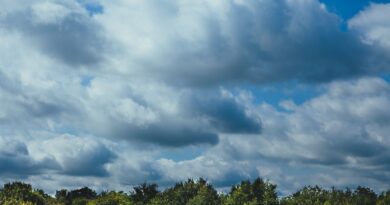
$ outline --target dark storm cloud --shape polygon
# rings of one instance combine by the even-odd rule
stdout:
[[[6,29],[22,33],[28,40],[27,42],[34,44],[40,48],[44,54],[51,56],[71,66],[83,66],[81,65],[91,66],[95,65],[103,60],[104,45],[105,41],[101,35],[101,29],[94,21],[91,17],[81,11],[71,7],[69,4],[55,3],[43,3],[43,5],[56,6],[66,11],[48,11],[44,9],[37,9],[32,6],[24,10],[6,14],[0,18],[0,21]],[[49,12],[64,12],[63,16],[55,18],[49,15],[57,15]],[[47,15],[53,19],[44,19],[40,15]]]

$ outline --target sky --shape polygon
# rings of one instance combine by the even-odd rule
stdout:
[[[158,183],[162,189],[184,179],[203,177],[222,190],[243,180],[260,177],[277,184],[280,195],[291,193],[306,185],[345,187],[369,186],[379,192],[390,188],[390,77],[390,1],[337,0],[173,0],[116,0],[112,1],[94,0],[19,0],[0,0],[0,143],[0,183],[22,180],[53,194],[56,189],[88,186],[97,190],[130,190],[132,186],[145,182]]]

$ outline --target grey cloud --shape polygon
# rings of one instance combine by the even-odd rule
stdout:
[[[185,180],[189,178],[197,178],[201,177],[205,178],[214,184],[219,187],[223,187],[227,186],[232,185],[244,179],[252,179],[258,176],[258,172],[254,166],[250,166],[247,162],[243,161],[238,161],[232,160],[228,162],[220,158],[221,157],[216,155],[210,154],[206,154],[206,155],[198,157],[194,159],[176,162],[171,160],[162,158],[154,162],[151,168],[156,171],[160,173],[160,181],[166,184],[172,184],[180,180]]]
[[[157,6],[148,1],[138,4],[127,4],[123,1],[118,4],[103,2],[106,10],[99,22],[119,40],[118,44],[122,44],[127,60],[136,65],[120,72],[132,74],[141,74],[162,80],[171,84],[204,86],[222,84],[228,82],[234,82],[265,83],[295,80],[314,83],[319,82],[327,82],[334,79],[349,78],[363,75],[380,73],[385,69],[382,65],[388,65],[376,51],[377,47],[363,43],[358,35],[354,31],[341,31],[341,19],[326,10],[324,5],[317,1],[252,1],[242,2],[228,1],[216,3],[203,1],[192,4],[179,1],[166,3],[162,6]],[[114,19],[123,18],[123,16],[130,20],[121,27],[114,27],[110,25]],[[133,37],[123,38],[124,33]]]
[[[209,144],[214,145],[218,143],[218,137],[217,133],[209,132],[200,130],[196,130],[187,125],[183,124],[179,122],[167,123],[171,119],[167,119],[162,122],[158,124],[149,125],[144,127],[138,127],[130,125],[125,125],[121,128],[114,128],[111,134],[115,137],[120,137],[123,139],[133,140],[143,142],[156,144],[166,146],[183,146],[190,145]]]
[[[27,148],[26,144],[13,140],[6,140],[2,139],[0,143],[2,150],[0,153],[0,175],[11,177],[16,177],[14,176],[25,178],[32,175],[51,174],[59,174],[69,176],[86,176],[105,177],[110,176],[105,166],[105,165],[115,160],[117,156],[116,154],[101,143],[90,140],[89,145],[82,145],[91,139],[73,139],[73,137],[63,136],[39,142],[41,143],[35,144],[30,142],[30,149]],[[62,143],[70,143],[67,145]]]
[[[62,174],[76,176],[92,176],[105,177],[111,174],[105,169],[104,165],[116,159],[116,155],[110,150],[106,147],[102,145],[93,148],[97,150],[90,152],[84,152],[80,153],[79,152],[80,156],[74,156],[76,157],[66,159],[66,160],[63,166]]]
[[[1,81],[0,86],[0,118],[2,130],[1,130],[0,134],[14,135],[19,132],[26,132],[33,130],[46,129],[48,125],[44,120],[58,120],[68,116],[75,116],[79,112],[77,104],[78,104],[77,100],[69,96],[66,98],[57,91],[49,90],[41,90],[38,88],[26,85],[21,81],[19,75],[11,75],[4,72],[0,71],[0,77]]]
[[[221,143],[214,152],[227,159],[244,160],[250,160],[261,159],[266,161],[281,162],[285,164],[300,166],[326,167],[338,170],[348,170],[355,173],[366,172],[364,176],[381,183],[378,172],[384,176],[390,173],[390,167],[386,166],[386,159],[390,157],[387,150],[390,145],[387,136],[389,113],[386,108],[390,106],[390,87],[389,83],[379,78],[366,78],[359,80],[333,83],[326,87],[326,92],[300,105],[296,105],[290,112],[281,112],[268,105],[262,105],[259,109],[259,114],[262,118],[262,133],[255,137],[244,136],[240,137],[227,136],[220,139]],[[370,176],[371,171],[377,173]]]
[[[173,147],[182,146],[207,144],[214,145],[218,143],[218,134],[223,133],[260,133],[261,129],[261,123],[259,117],[252,115],[249,111],[248,107],[252,106],[252,99],[240,99],[239,94],[235,94],[229,93],[224,96],[223,92],[229,92],[214,89],[211,91],[202,90],[204,91],[173,88],[169,86],[163,85],[156,86],[153,82],[148,83],[148,87],[142,88],[138,88],[138,84],[127,83],[123,82],[112,85],[110,80],[104,79],[96,79],[89,88],[91,100],[95,102],[92,106],[92,112],[83,114],[84,119],[80,128],[99,136],[149,144],[154,144]],[[102,97],[102,90],[106,94]]]
[[[18,10],[12,13],[6,13],[0,20],[6,29],[22,33],[27,38],[26,43],[30,43],[34,44],[41,49],[44,54],[53,57],[70,66],[94,66],[103,60],[103,56],[105,40],[101,34],[102,32],[101,28],[97,25],[93,19],[84,12],[74,3],[70,2],[66,3],[56,2],[36,2],[29,5],[31,6],[22,11]],[[61,11],[55,10],[51,11],[52,7],[56,8],[55,6],[61,8]],[[63,16],[55,17],[56,13],[63,12]],[[39,5],[44,8],[36,9]]]
[[[390,171],[388,164],[390,142],[387,136],[388,130],[387,109],[390,105],[390,87],[389,83],[379,78],[363,78],[363,79],[338,82],[325,86],[324,93],[300,105],[295,105],[289,112],[279,111],[270,105],[262,105],[256,109],[262,118],[262,133],[255,135],[236,134],[232,135],[222,134],[217,145],[211,148],[205,153],[195,159],[176,162],[168,160],[162,160],[157,163],[160,171],[165,178],[173,177],[173,173],[185,173],[190,172],[190,176],[202,176],[207,178],[221,186],[234,184],[234,179],[242,179],[254,177],[258,175],[280,182],[285,189],[297,188],[302,185],[302,178],[304,183],[321,184],[327,186],[350,186],[375,184],[379,190],[387,190]],[[228,170],[233,170],[237,175],[231,176]],[[314,178],[307,179],[310,174]],[[241,167],[237,171],[235,167]],[[345,178],[341,181],[335,180]]]
[[[362,79],[354,82],[338,83],[334,83],[325,94],[307,102],[300,107],[294,110],[292,114],[282,114],[287,120],[285,133],[291,141],[291,145],[298,146],[302,149],[307,149],[309,145],[315,149],[308,149],[309,153],[321,161],[330,161],[326,158],[333,159],[334,155],[339,156],[334,159],[338,161],[344,158],[346,164],[348,164],[347,157],[368,158],[379,155],[385,151],[387,146],[389,146],[387,141],[381,141],[368,127],[376,125],[378,129],[386,129],[389,112],[384,108],[390,105],[390,87],[385,81],[378,79]],[[370,115],[362,114],[363,113],[371,113]]]
[[[91,132],[96,133],[96,135],[113,139],[124,140],[132,142],[138,142],[145,145],[150,144],[172,147],[207,144],[214,145],[218,143],[218,135],[210,130],[204,129],[197,129],[188,124],[182,123],[176,119],[167,119],[163,118],[161,122],[140,126],[129,124],[119,121],[112,121],[104,128],[100,130],[91,130]]]
[[[118,122],[114,126],[112,134],[138,141],[145,141],[149,143],[154,143],[166,146],[179,146],[203,144],[209,144],[214,145],[218,143],[218,133],[246,133],[253,134],[260,133],[261,129],[261,124],[259,119],[246,113],[247,109],[244,104],[237,99],[224,97],[219,93],[214,94],[217,96],[212,97],[205,93],[201,94],[193,93],[189,97],[182,99],[183,108],[182,116],[170,116],[160,115],[161,119],[157,122],[149,125],[140,126],[136,126],[129,124],[122,124]]]
[[[98,183],[129,184],[150,180],[168,183],[202,175],[220,186],[230,185],[236,181],[261,175],[296,188],[296,182],[305,182],[308,175],[316,173],[309,181],[316,183],[315,177],[326,184],[370,183],[384,187],[389,180],[389,142],[388,138],[390,117],[390,89],[388,83],[380,79],[368,78],[324,85],[324,93],[284,112],[270,105],[255,106],[252,99],[243,99],[234,93],[229,93],[227,97],[216,91],[217,84],[223,88],[238,85],[245,89],[248,84],[297,80],[314,83],[380,73],[388,68],[387,34],[374,35],[377,31],[388,27],[386,23],[359,15],[350,22],[350,30],[341,31],[338,17],[327,12],[318,1],[189,1],[140,2],[122,1],[103,1],[104,13],[91,17],[77,4],[52,1],[53,7],[39,7],[43,13],[37,13],[34,7],[38,1],[27,2],[1,15],[0,35],[4,41],[0,42],[1,61],[0,74],[0,135],[17,136],[24,142],[10,143],[0,150],[0,175],[14,174],[39,180],[49,175],[69,185],[85,177],[85,181],[91,177]],[[200,146],[206,150],[194,159],[176,162],[166,159],[155,160],[156,151],[184,146]],[[76,66],[93,67],[102,62],[103,69],[70,69]],[[107,53],[106,36],[117,50]],[[128,165],[121,167],[120,160],[134,156],[139,159],[129,159]],[[92,135],[89,137],[63,136],[64,133]],[[130,171],[134,173],[125,183],[119,181]],[[83,76],[91,76],[87,86],[80,82]],[[343,182],[329,180],[332,173]],[[372,5],[373,10],[380,8]]]
[[[106,177],[110,175],[106,168],[106,165],[114,161],[117,157],[117,155],[103,143],[96,139],[80,136],[82,137],[67,135],[47,139],[39,144],[46,146],[43,150],[38,144],[34,144],[34,152],[42,152],[49,156],[53,156],[58,162],[61,167],[60,168],[57,173],[60,174],[74,176],[85,176]]]
[[[240,133],[255,134],[261,132],[261,125],[260,120],[254,117],[247,114],[245,105],[238,102],[234,98],[222,97],[213,97],[207,98],[203,97],[198,97],[198,99],[192,99],[192,106],[194,107],[188,109],[194,110],[196,115],[204,116],[209,122],[218,132],[227,133]]]
[[[50,158],[45,158],[38,160],[31,157],[28,151],[27,147],[24,143],[14,140],[6,140],[2,138],[0,142],[1,151],[0,154],[0,175],[8,177],[12,176],[25,177],[29,175],[38,175],[43,173],[52,172],[59,169],[59,165],[54,159]]]

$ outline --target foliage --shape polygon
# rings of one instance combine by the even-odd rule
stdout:
[[[133,205],[133,204],[129,196],[126,194],[122,192],[119,192],[111,191],[109,192],[103,192],[95,199],[88,202],[88,205]]]
[[[135,190],[131,193],[131,197],[135,204],[139,205],[148,204],[159,192],[157,188],[159,187],[155,184],[150,184],[144,183],[140,185],[133,188]]]
[[[185,182],[178,183],[172,188],[167,189],[152,200],[150,204],[157,205],[163,205],[167,204],[174,205],[180,205],[184,204],[193,205],[201,205],[205,204],[210,205],[219,204],[219,197],[215,189],[202,178],[198,180],[189,179]]]
[[[228,196],[224,200],[224,204],[227,205],[278,205],[278,200],[276,190],[276,185],[266,182],[259,178],[258,178],[252,183],[249,181],[242,181],[240,185],[233,186]]]
[[[367,205],[386,204],[385,200],[386,196],[385,194],[382,195],[381,202],[377,204],[378,198],[375,192],[368,188],[358,186],[354,192],[351,192],[348,188],[344,191],[333,188],[330,190],[326,190],[317,186],[313,187],[309,187],[305,187],[292,195],[281,200],[281,205]]]
[[[60,190],[56,192],[56,198],[59,203],[66,205],[87,205],[87,203],[91,200],[96,199],[97,195],[95,191],[87,187],[82,188],[70,191],[64,190]]]
[[[6,183],[2,189],[0,189],[0,204],[8,205],[19,204],[25,204],[44,205],[45,203],[45,197],[49,197],[40,190],[33,190],[31,185],[25,183],[19,182],[14,182],[12,183]]]
[[[377,195],[372,189],[365,187],[358,187],[354,190],[347,189],[343,190],[335,189],[324,189],[318,186],[307,186],[288,196],[283,198],[278,198],[277,194],[276,185],[258,178],[253,181],[246,180],[232,187],[229,193],[218,193],[215,188],[204,179],[201,178],[197,180],[189,179],[184,182],[176,183],[173,187],[167,188],[160,193],[157,185],[144,183],[134,187],[130,193],[111,191],[105,191],[98,194],[93,190],[87,187],[68,191],[64,189],[56,191],[55,198],[47,194],[42,190],[37,189],[33,189],[31,185],[21,182],[6,183],[0,190],[0,204],[3,205],[390,205],[390,190]]]

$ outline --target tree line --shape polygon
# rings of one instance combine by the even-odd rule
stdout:
[[[134,187],[130,192],[116,191],[104,191],[99,193],[87,187],[73,190],[68,190],[64,189],[56,191],[55,196],[51,196],[39,189],[35,189],[29,184],[21,182],[14,182],[5,184],[0,190],[0,204],[3,205],[390,205],[390,190],[379,194],[375,193],[372,189],[360,186],[353,190],[347,188],[343,190],[333,188],[331,189],[325,189],[318,186],[307,186],[286,197],[278,198],[276,185],[258,178],[252,181],[246,180],[237,185],[232,186],[228,193],[218,193],[216,189],[204,179],[201,178],[197,180],[189,179],[187,181],[177,183],[173,186],[160,191],[157,185],[144,183]]]

